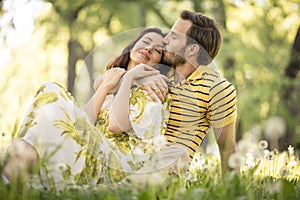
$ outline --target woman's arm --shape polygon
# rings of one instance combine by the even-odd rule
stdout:
[[[87,114],[91,122],[93,123],[95,122],[105,100],[107,95],[111,93],[118,84],[122,76],[126,71],[124,69],[120,68],[112,68],[104,73],[101,78],[101,83],[99,84],[95,93],[86,104],[84,107],[84,110]]]
[[[154,75],[159,73],[159,71],[150,66],[144,64],[140,64],[126,73],[123,78],[121,85],[112,103],[112,105],[109,111],[109,130],[114,133],[118,133],[124,131],[125,131],[131,128],[131,124],[129,118],[129,101],[131,89],[132,82],[137,79],[148,76]]]
[[[95,122],[103,104],[107,95],[109,90],[103,85],[101,86],[99,86],[97,90],[94,94],[85,105],[84,108],[84,110],[87,114],[91,122],[93,123]]]

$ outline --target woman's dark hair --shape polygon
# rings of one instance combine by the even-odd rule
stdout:
[[[130,53],[135,44],[146,34],[152,32],[156,33],[162,36],[163,37],[167,34],[163,33],[161,29],[154,27],[150,27],[152,28],[146,28],[128,44],[124,49],[120,55],[107,64],[106,69],[110,69],[116,67],[118,67],[123,68],[127,70],[127,67],[129,63],[130,59]]]

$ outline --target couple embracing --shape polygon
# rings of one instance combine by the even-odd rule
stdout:
[[[124,49],[122,53],[107,65],[105,73],[94,82],[95,93],[83,108],[79,106],[71,95],[57,83],[48,82],[41,86],[37,93],[20,130],[22,137],[13,143],[9,151],[9,156],[2,170],[2,179],[7,182],[11,182],[17,177],[23,175],[37,166],[42,182],[49,186],[58,187],[78,182],[92,184],[118,182],[127,178],[138,180],[147,179],[147,175],[154,172],[167,173],[183,173],[188,170],[194,156],[210,127],[212,127],[218,143],[223,174],[230,170],[228,166],[228,157],[236,151],[235,134],[235,124],[237,112],[235,87],[218,73],[210,64],[218,53],[222,41],[220,32],[214,20],[202,14],[184,10],[167,35],[157,28],[148,28],[144,30]]]

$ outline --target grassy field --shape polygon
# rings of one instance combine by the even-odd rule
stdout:
[[[245,152],[241,148],[239,152],[232,156],[229,162],[230,166],[237,169],[229,173],[222,178],[220,171],[220,165],[218,157],[213,154],[198,154],[192,165],[190,172],[186,174],[174,177],[170,177],[164,182],[160,181],[160,177],[154,174],[152,178],[143,186],[128,181],[124,184],[91,186],[87,185],[73,185],[61,190],[38,188],[34,188],[30,182],[23,183],[18,182],[8,185],[0,182],[0,199],[26,199],[30,200],[43,199],[51,199],[55,200],[64,199],[110,199],[192,199],[218,199],[251,200],[268,199],[291,200],[300,199],[300,164],[299,159],[291,146],[285,152],[271,151],[267,150],[267,143],[264,141],[260,141],[256,148],[247,148],[244,144]]]

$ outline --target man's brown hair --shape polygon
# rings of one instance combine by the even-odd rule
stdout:
[[[197,42],[200,46],[200,52],[198,58],[197,58],[199,63],[205,65],[209,64],[215,57],[217,55],[221,45],[222,41],[221,35],[219,30],[214,20],[200,13],[195,13],[187,10],[183,10],[181,13],[181,19],[186,20],[192,21],[192,25],[187,32],[187,36],[189,36],[189,40],[188,38],[187,43],[188,44]]]

